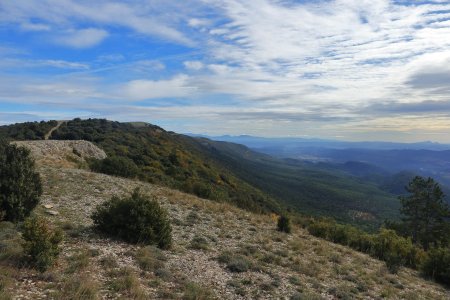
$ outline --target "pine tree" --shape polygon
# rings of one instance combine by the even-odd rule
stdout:
[[[425,179],[417,175],[409,184],[406,189],[411,195],[404,197],[400,197],[402,208],[400,210],[403,216],[403,228],[407,229],[414,243],[420,243],[425,249],[429,248],[431,244],[445,244],[449,241],[447,236],[449,225],[448,218],[450,215],[450,211],[447,204],[444,201],[444,195],[439,185],[431,178]]]

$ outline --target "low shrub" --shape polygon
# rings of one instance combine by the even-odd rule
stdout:
[[[148,246],[138,250],[135,255],[136,260],[141,269],[145,271],[151,271],[153,272],[164,267],[166,258],[160,249],[152,246]]]
[[[32,216],[25,220],[23,227],[23,233],[22,235],[24,240],[23,245],[24,252],[28,257],[32,265],[42,272],[49,268],[57,257],[60,250],[59,245],[63,238],[62,231],[58,229],[55,230],[51,228],[47,221],[43,217]]]
[[[369,234],[361,230],[349,225],[343,225],[339,224],[334,221],[326,219],[322,219],[310,223],[307,228],[310,234],[340,244],[347,246],[359,251],[367,253],[376,258],[385,261],[388,268],[392,273],[396,273],[401,266],[406,266],[414,268],[418,268],[422,263],[426,255],[423,249],[412,243],[411,239],[400,236],[393,230],[381,228],[379,232],[375,234]]]
[[[0,299],[8,300],[13,298],[11,294],[12,289],[14,286],[16,282],[16,277],[18,270],[14,268],[0,265]]]
[[[286,216],[283,215],[278,218],[277,226],[277,230],[281,232],[290,233],[291,231],[291,226],[290,219]]]
[[[115,278],[111,283],[111,289],[116,292],[127,295],[123,299],[149,299],[144,290],[142,289],[138,278],[131,268],[122,268],[116,271],[115,271],[110,274]]]
[[[116,156],[112,156],[101,160],[89,160],[89,166],[92,171],[106,174],[116,176],[131,178],[138,176],[139,172],[139,169],[132,159],[128,159],[130,158]]]
[[[428,251],[428,255],[420,269],[424,275],[444,284],[450,285],[450,249],[446,248],[433,248]]]
[[[72,274],[73,273],[79,272],[86,268],[89,265],[90,261],[90,256],[89,252],[85,249],[73,254],[68,259],[68,268],[66,269],[66,273]]]
[[[190,246],[191,249],[200,250],[208,250],[208,242],[205,237],[199,236],[195,236],[192,240]]]
[[[23,250],[21,245],[23,241],[16,225],[10,222],[0,222],[0,262],[6,265],[15,266],[20,266],[23,262]]]
[[[56,293],[55,299],[62,300],[66,299],[75,300],[94,300],[99,299],[98,293],[99,291],[98,287],[95,281],[91,278],[84,275],[75,275],[75,276],[68,278],[61,287],[61,290]]]
[[[167,211],[160,206],[156,199],[141,194],[137,188],[130,197],[120,198],[116,196],[98,206],[92,215],[94,226],[101,232],[128,242],[133,243],[154,244],[163,249],[170,248],[172,241],[171,235],[172,229],[168,217]]]
[[[252,268],[253,266],[252,262],[244,256],[242,255],[236,255],[228,251],[224,251],[219,255],[217,259],[220,263],[224,263],[229,271],[238,273],[241,272],[245,272]]]
[[[201,286],[195,283],[190,283],[186,284],[184,292],[182,299],[185,300],[205,300],[214,299],[214,295],[212,291],[209,289]]]

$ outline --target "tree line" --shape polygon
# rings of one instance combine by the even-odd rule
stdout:
[[[399,197],[401,204],[401,219],[396,222],[389,221],[375,234],[371,234],[350,225],[337,224],[333,219],[308,219],[301,221],[311,234],[352,248],[370,255],[385,262],[389,270],[395,274],[401,266],[405,266],[421,270],[423,275],[450,286],[450,210],[444,199],[444,194],[439,185],[431,178],[416,176],[406,187],[408,195]]]

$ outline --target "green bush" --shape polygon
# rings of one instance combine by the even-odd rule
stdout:
[[[89,163],[90,168],[92,171],[106,174],[116,176],[131,178],[138,176],[139,170],[137,166],[134,161],[128,158],[124,157],[113,156],[100,160],[91,160]]]
[[[145,271],[151,271],[155,272],[157,270],[164,268],[166,258],[160,249],[156,247],[152,246],[147,246],[140,249],[136,252],[135,257],[136,260],[141,269]]]
[[[28,256],[32,265],[42,272],[52,265],[59,253],[59,245],[62,240],[62,230],[53,230],[45,219],[41,217],[33,216],[25,220],[23,227],[23,234],[22,234],[24,241],[23,246],[25,254]]]
[[[291,232],[291,226],[290,219],[286,216],[283,215],[278,218],[277,226],[277,230],[282,232],[289,233]]]
[[[156,200],[140,194],[139,189],[136,189],[130,197],[120,198],[116,196],[98,206],[92,215],[94,226],[100,231],[104,233],[121,239],[131,243],[155,244],[160,248],[165,249],[171,247],[171,227],[166,210],[162,208]]]
[[[209,289],[205,287],[203,287],[195,283],[191,282],[186,284],[184,293],[182,299],[185,300],[206,300],[213,299],[215,298],[213,292]]]
[[[312,222],[307,228],[307,229],[310,234],[320,238],[329,239],[329,233],[333,225],[327,222],[319,221],[314,221],[316,222]]]
[[[0,222],[0,265],[21,266],[23,263],[23,250],[21,246],[22,241],[23,241],[16,225],[10,222]]]
[[[194,236],[194,237],[191,241],[190,247],[191,249],[200,250],[208,250],[208,243],[207,239],[201,236]]]
[[[228,251],[223,251],[217,258],[218,262],[223,263],[225,263],[227,268],[229,271],[238,273],[245,272],[252,268],[253,266],[252,262],[242,255],[237,255],[232,253]]]
[[[446,248],[434,248],[428,251],[428,255],[423,264],[421,268],[422,272],[425,276],[430,277],[437,281],[445,284],[450,286],[450,249]]]
[[[35,170],[34,162],[30,155],[29,150],[9,144],[0,141],[0,220],[15,222],[21,221],[28,216],[37,204],[42,193],[42,186],[40,176]]]
[[[422,263],[426,255],[423,249],[413,244],[411,239],[399,236],[395,231],[383,228],[377,234],[370,234],[365,232],[350,225],[345,225],[339,224],[334,221],[326,219],[312,221],[307,227],[310,234],[340,244],[351,247],[353,249],[367,253],[376,258],[385,261],[388,268],[392,273],[396,273],[401,266],[406,266],[414,268],[418,268]]]

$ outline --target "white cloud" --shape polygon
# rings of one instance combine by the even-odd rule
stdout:
[[[83,29],[70,31],[66,33],[55,38],[56,43],[70,47],[77,48],[89,48],[97,45],[103,41],[104,39],[108,37],[108,32],[104,30],[100,29],[92,28],[86,28],[88,29]]]
[[[188,25],[192,27],[201,27],[206,26],[211,24],[211,21],[207,19],[192,18],[188,20]]]
[[[49,67],[62,69],[77,70],[86,70],[90,68],[88,64],[78,62],[74,62],[61,60],[40,60],[22,59],[9,58],[5,59],[0,59],[0,66],[5,69],[9,69],[38,68]]]
[[[136,100],[142,100],[156,98],[183,97],[187,97],[191,95],[195,92],[195,88],[188,85],[188,80],[189,78],[185,75],[180,75],[168,80],[144,80],[146,79],[133,80],[125,84],[123,88],[123,94],[122,94],[125,99]]]
[[[200,61],[186,61],[182,63],[184,64],[184,66],[188,69],[196,71],[200,70],[204,68],[204,64]]]
[[[291,1],[258,0],[245,2],[232,0],[226,0],[216,4],[229,20],[226,24],[210,29],[212,39],[209,43],[210,52],[215,59],[233,66],[227,68],[225,64],[214,64],[210,66],[213,76],[203,78],[204,85],[225,91],[228,85],[232,91],[240,91],[242,97],[265,99],[291,105],[310,106],[314,103],[342,103],[346,105],[367,105],[372,102],[391,100],[408,101],[419,101],[417,92],[409,91],[405,83],[411,75],[409,65],[426,53],[437,56],[442,51],[450,47],[449,32],[450,28],[440,15],[429,13],[438,10],[450,9],[450,5],[431,5],[401,6],[387,0],[373,1],[340,0],[332,1],[298,3]]]
[[[20,28],[25,31],[50,31],[51,29],[51,27],[49,25],[40,23],[33,23],[25,22],[21,24],[20,23]]]
[[[21,27],[32,29],[33,20],[38,19],[43,21],[49,26],[55,27],[55,31],[76,28],[77,23],[89,21],[102,26],[121,26],[143,35],[155,37],[183,44],[190,45],[194,44],[189,38],[175,28],[174,21],[178,11],[181,13],[192,5],[191,1],[183,1],[183,3],[156,3],[150,3],[146,1],[119,2],[115,1],[105,1],[41,0],[19,0],[15,1],[4,1],[0,2],[0,23],[16,23],[21,24]],[[33,29],[38,29],[35,24]]]

